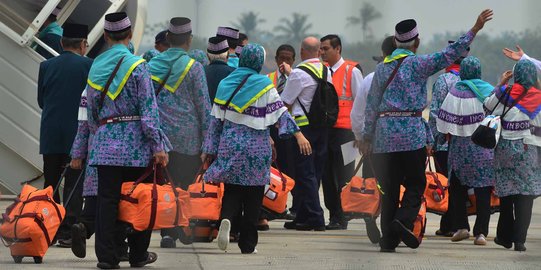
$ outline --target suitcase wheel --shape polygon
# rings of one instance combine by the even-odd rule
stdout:
[[[18,264],[22,262],[23,256],[12,256],[12,257],[14,261],[14,262]]]
[[[33,259],[34,259],[34,263],[37,264],[41,264],[43,262],[43,258],[38,256],[34,256]]]

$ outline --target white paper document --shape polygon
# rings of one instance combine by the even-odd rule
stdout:
[[[358,158],[360,158],[360,156],[358,148],[354,147],[354,141],[351,141],[341,145],[341,150],[343,158],[344,164],[344,166],[349,164],[354,161]]]

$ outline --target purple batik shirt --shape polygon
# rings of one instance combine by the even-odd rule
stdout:
[[[155,153],[171,149],[169,141],[161,129],[157,104],[149,69],[146,62],[140,64],[133,70],[121,92],[114,101],[107,96],[104,100],[103,106],[99,114],[97,108],[101,94],[101,92],[87,85],[88,93],[88,121],[90,132],[95,133],[89,155],[89,165],[96,165],[138,167],[146,167]],[[99,125],[99,120],[119,116],[141,116],[141,121],[125,122]],[[94,113],[98,113],[99,119],[94,118]]]
[[[386,153],[418,150],[427,145],[432,145],[434,140],[427,122],[421,117],[379,117],[380,112],[394,112],[398,111],[417,112],[423,111],[427,105],[427,91],[426,84],[429,77],[453,63],[464,52],[474,39],[475,34],[469,31],[456,42],[450,45],[442,51],[427,55],[415,55],[407,57],[403,62],[395,77],[385,91],[384,87],[399,61],[378,64],[368,96],[367,103],[365,125],[363,132],[363,140],[372,143],[374,153]]]
[[[159,109],[160,118],[163,130],[169,139],[173,147],[172,151],[187,155],[196,155],[200,154],[203,141],[206,135],[209,124],[209,120],[211,105],[209,101],[209,96],[205,72],[201,64],[197,62],[195,62],[180,85],[174,93],[164,88],[160,92],[157,98]],[[155,81],[155,87],[159,87]]]

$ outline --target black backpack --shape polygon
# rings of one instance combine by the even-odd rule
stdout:
[[[333,127],[337,121],[339,108],[338,103],[338,96],[332,83],[327,81],[328,70],[324,66],[322,78],[320,78],[310,69],[304,66],[297,67],[309,74],[318,84],[312,100],[309,113],[305,108],[303,104],[298,100],[301,107],[308,119],[310,127]]]

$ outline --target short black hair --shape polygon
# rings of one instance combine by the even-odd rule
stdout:
[[[320,42],[325,42],[323,41],[329,40],[332,47],[335,48],[338,46],[340,46],[342,50],[342,45],[341,40],[339,36],[334,34],[330,34],[325,36],[320,39]],[[341,54],[341,49],[340,52]]]
[[[108,37],[115,41],[119,41],[124,40],[129,37],[132,32],[131,29],[131,28],[121,32],[105,32]]]
[[[288,51],[293,53],[293,58],[295,58],[295,50],[291,45],[287,44],[283,44],[279,46],[276,51],[276,56],[278,56],[281,51]]]
[[[226,38],[230,49],[236,49],[236,48],[240,42],[239,43],[239,39],[230,38]]]
[[[174,34],[171,32],[169,30],[166,38],[168,42],[169,42],[171,46],[178,46],[186,44],[189,40],[191,36],[191,33],[179,34]]]
[[[82,43],[84,39],[80,38],[72,38],[62,37],[61,39],[61,43],[64,49],[65,48],[77,49],[80,47],[81,41]]]
[[[241,42],[248,39],[248,36],[247,35],[243,33],[239,33],[239,43],[243,43]]]

